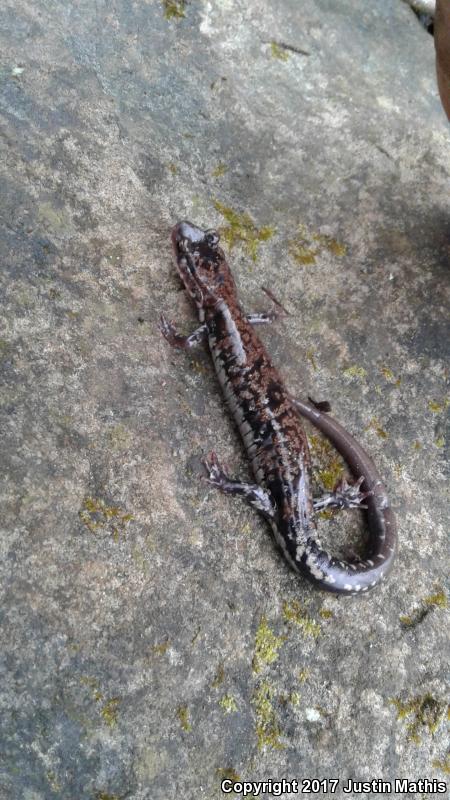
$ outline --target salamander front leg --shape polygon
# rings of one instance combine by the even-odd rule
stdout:
[[[188,336],[184,336],[177,333],[175,326],[167,320],[165,316],[161,314],[159,325],[159,329],[170,345],[178,349],[188,349],[200,343],[205,339],[207,331],[207,326],[204,324],[198,327],[193,333]]]
[[[224,493],[239,496],[246,500],[250,505],[261,513],[267,519],[273,519],[275,514],[275,508],[272,500],[268,492],[264,491],[260,486],[246,483],[234,480],[227,475],[220,463],[215,452],[211,452],[202,460],[207,472],[207,481]]]
[[[254,313],[246,315],[247,320],[251,325],[268,324],[274,322],[279,316],[277,312],[273,311],[274,312],[268,312]]]
[[[355,483],[351,484],[344,478],[337,484],[332,492],[327,493],[322,497],[314,501],[314,511],[319,511],[331,508],[338,509],[350,509],[355,508],[364,509],[368,507],[362,503],[366,498],[373,494],[372,492],[361,492],[360,488],[364,480],[364,476],[361,476]]]
[[[161,315],[158,327],[161,332],[169,344],[174,348],[187,350],[201,343],[206,339],[207,333],[207,325],[203,324],[194,330],[192,334],[185,336],[178,333],[175,326],[163,315]],[[247,315],[247,320],[254,325],[269,323],[273,322],[279,316],[275,310],[274,312],[267,312],[251,314]]]

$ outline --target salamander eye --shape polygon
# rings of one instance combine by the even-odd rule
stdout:
[[[208,246],[212,248],[212,249],[216,249],[218,244],[220,240],[220,238],[218,234],[215,230],[209,230],[205,232],[205,240]]]

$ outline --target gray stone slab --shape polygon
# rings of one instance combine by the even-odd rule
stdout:
[[[221,778],[263,779],[340,778],[339,798],[346,779],[449,779],[446,732],[448,652],[445,582],[448,574],[449,320],[449,130],[435,88],[433,42],[406,3],[308,0],[193,2],[119,1],[3,0],[0,19],[2,183],[1,271],[2,473],[0,794],[9,800],[219,799]],[[268,284],[292,315],[262,335],[293,392],[331,400],[335,414],[371,452],[389,485],[399,522],[400,552],[390,580],[371,595],[346,600],[323,595],[292,574],[272,544],[268,527],[247,509],[207,488],[198,478],[201,454],[214,447],[236,474],[248,475],[245,457],[223,405],[207,354],[173,353],[155,330],[161,310],[191,330],[195,318],[171,265],[170,228],[183,217],[236,238],[230,259],[247,309],[268,307],[259,286]],[[331,546],[342,547],[352,521],[348,515],[321,527]],[[273,235],[260,242],[257,233],[267,226]]]

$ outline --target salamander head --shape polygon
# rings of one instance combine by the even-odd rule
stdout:
[[[235,294],[235,285],[223,251],[219,246],[220,237],[215,230],[203,230],[184,220],[176,224],[172,231],[172,240],[176,264],[178,271],[187,291],[194,300],[198,308],[215,307],[223,299]]]

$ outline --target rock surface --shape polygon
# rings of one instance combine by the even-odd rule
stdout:
[[[221,778],[265,779],[340,778],[339,797],[346,779],[449,779],[446,731],[448,650],[446,596],[449,477],[449,132],[435,89],[433,42],[404,2],[226,0],[211,2],[4,0],[1,13],[2,219],[0,238],[3,312],[1,338],[2,511],[1,742],[0,795],[11,800],[219,799]],[[203,226],[222,227],[245,306],[251,311],[268,307],[259,286],[269,285],[292,315],[262,335],[293,392],[331,400],[335,416],[361,439],[385,476],[399,520],[400,552],[387,584],[369,596],[341,600],[318,592],[292,574],[273,546],[266,524],[241,505],[208,489],[199,479],[199,457],[213,446],[236,474],[249,474],[239,442],[224,408],[207,353],[174,354],[155,330],[161,310],[190,330],[195,317],[171,266],[169,235],[173,223],[184,216]],[[342,547],[348,515],[328,523],[326,537]],[[336,465],[317,437],[312,442],[325,479]]]

